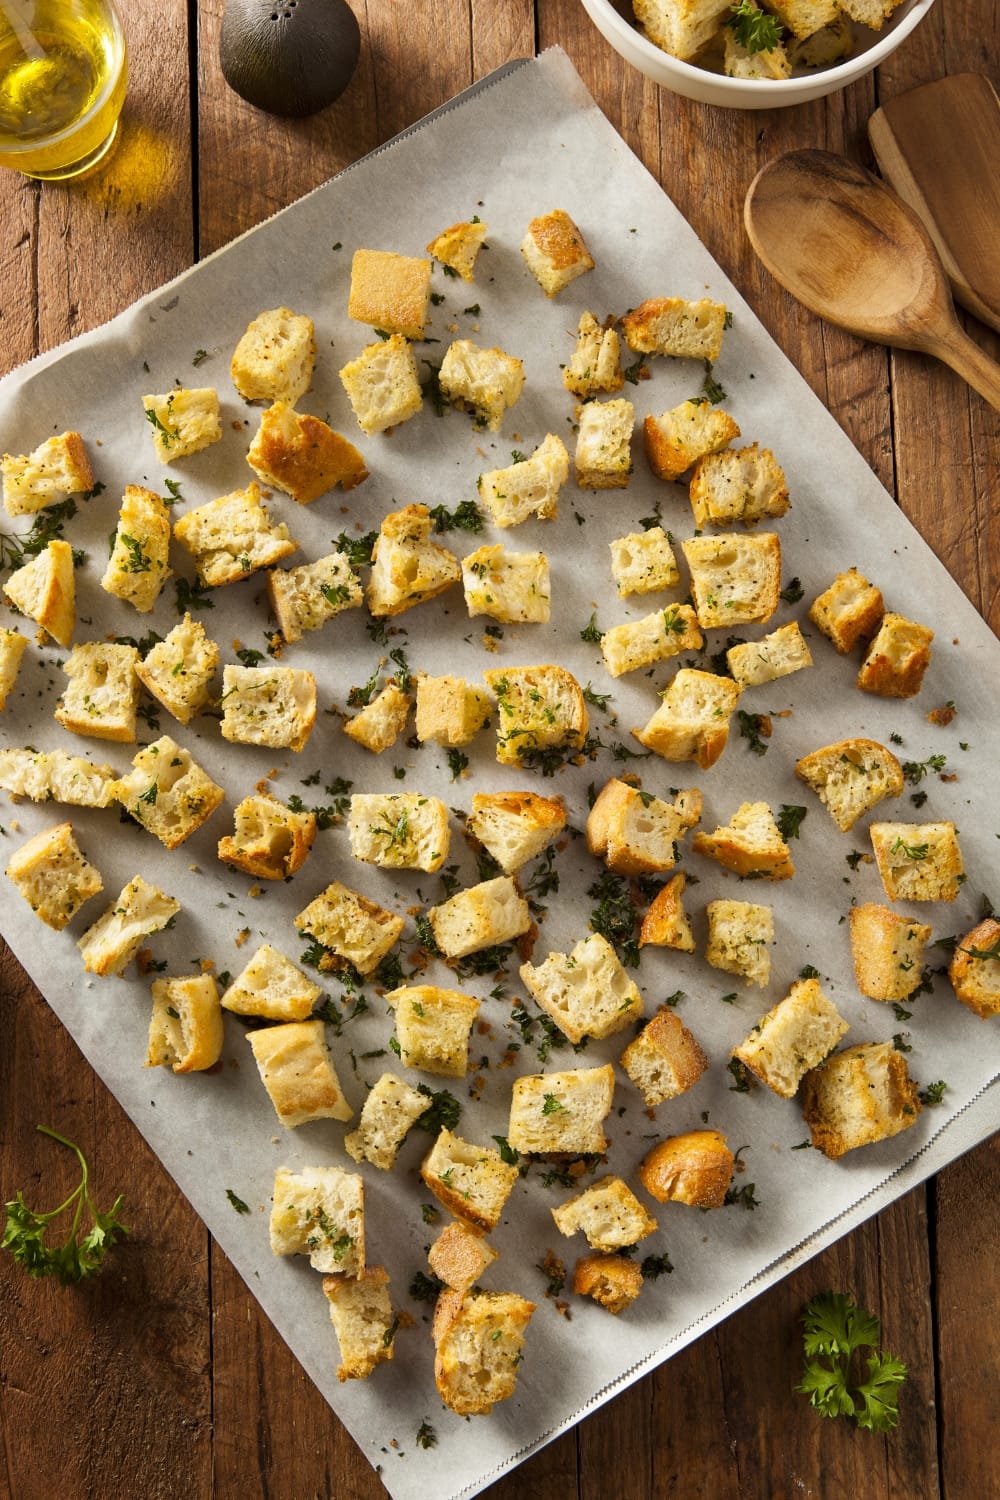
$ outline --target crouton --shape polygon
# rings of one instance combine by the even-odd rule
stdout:
[[[134,668],[136,676],[149,693],[181,723],[186,725],[208,702],[211,681],[217,668],[220,654],[217,644],[209,638],[202,622],[193,620],[189,612],[169,632],[163,640],[155,643],[143,658],[136,660]]]
[[[676,480],[700,459],[726,448],[733,439],[740,436],[740,427],[728,413],[702,399],[686,401],[659,416],[647,415],[643,426],[645,450],[651,469],[656,476],[666,481]]]
[[[214,1067],[221,1056],[224,1040],[224,1030],[217,984],[212,974],[202,974],[192,977],[184,976],[154,980],[152,984],[152,1007],[145,1067],[168,1067],[178,1074],[207,1070]]]
[[[238,392],[247,401],[283,401],[292,406],[310,388],[316,356],[314,325],[310,318],[282,307],[261,313],[251,321],[236,347],[231,363],[231,377]]]
[[[569,1040],[576,1045],[586,1036],[602,1039],[625,1028],[643,1016],[643,1001],[638,987],[629,977],[608,940],[600,934],[594,933],[577,942],[569,953],[551,952],[541,965],[522,964],[519,971],[521,981],[541,1009],[546,1012]]]
[[[836,1053],[805,1075],[801,1085],[802,1112],[810,1132],[812,1146],[835,1160],[847,1151],[891,1137],[914,1124],[922,1108],[916,1086],[910,1078],[905,1058],[891,1042],[861,1044]]]
[[[345,1098],[327,1045],[324,1020],[316,1018],[297,1022],[286,1022],[249,1031],[247,1037],[261,1078],[281,1123],[290,1129],[317,1119],[351,1120],[354,1112]]]
[[[399,1320],[394,1318],[388,1290],[389,1276],[383,1267],[367,1266],[358,1277],[341,1274],[324,1276],[322,1286],[329,1303],[331,1320],[337,1337],[341,1360],[337,1372],[338,1380],[367,1379],[378,1364],[394,1358],[394,1339]]]
[[[930,926],[917,922],[876,903],[865,903],[851,908],[849,914],[850,942],[856,982],[860,991],[869,998],[890,1002],[903,1001],[922,983],[924,950],[932,931]]]
[[[413,340],[423,340],[429,305],[432,264],[430,260],[396,253],[362,248],[355,251],[352,260],[348,316],[388,334],[398,334]]]
[[[742,694],[739,685],[729,678],[695,669],[681,668],[675,674],[663,695],[661,704],[644,728],[632,730],[634,737],[647,749],[671,762],[694,761],[705,771],[717,762],[728,741],[730,719]]]
[[[74,646],[62,666],[69,682],[54,712],[55,719],[76,734],[124,743],[135,741],[139,686],[135,670],[140,655],[135,647],[100,641]]]
[[[714,361],[719,357],[726,325],[727,307],[707,298],[691,301],[674,297],[647,299],[622,317],[621,324],[626,341],[631,349],[640,353]]]
[[[447,807],[440,799],[415,793],[356,794],[351,797],[348,824],[351,851],[355,858],[385,868],[419,869],[428,872],[437,871],[447,858],[450,845],[450,830]]]
[[[139,486],[129,485],[125,489],[111,553],[101,584],[105,591],[124,600],[143,613],[151,611],[171,571],[167,563],[171,526],[168,508],[160,496]]]
[[[498,863],[505,874],[512,875],[525,863],[541,854],[566,828],[566,811],[561,798],[546,798],[530,792],[511,791],[494,793],[474,793],[465,829]]]
[[[514,1392],[518,1368],[523,1356],[524,1332],[536,1305],[512,1293],[474,1293],[448,1289],[438,1298],[433,1321],[436,1387],[445,1406],[460,1416],[488,1415],[496,1403],[510,1397]]]
[[[411,697],[400,689],[396,682],[390,680],[379,693],[352,718],[341,723],[343,732],[372,753],[379,754],[392,747],[404,732],[412,702]]]
[[[488,225],[475,216],[472,221],[459,222],[442,231],[426,247],[427,252],[447,268],[453,271],[466,282],[473,282],[475,266],[487,232]]]
[[[963,861],[955,825],[947,820],[920,824],[893,822],[871,823],[869,830],[876,861],[886,894],[890,900],[925,901],[954,901],[965,878]]]
[[[366,596],[369,612],[378,617],[394,616],[425,600],[435,597],[460,580],[462,573],[458,559],[446,548],[430,539],[432,524],[428,507],[414,504],[384,516],[372,554],[372,565]]]
[[[369,476],[361,454],[353,445],[318,418],[295,411],[289,404],[278,401],[263,412],[258,430],[247,453],[247,461],[262,483],[287,493],[299,504],[309,504],[333,489],[352,490]]]
[[[726,658],[729,671],[743,689],[766,684],[814,664],[813,659],[797,622],[792,621],[756,641],[741,643],[727,649]]]
[[[503,1161],[499,1151],[463,1140],[445,1127],[440,1132],[420,1168],[421,1178],[437,1199],[459,1219],[488,1232],[494,1229],[518,1177],[518,1168]]]
[[[900,796],[905,785],[900,762],[884,745],[868,739],[854,738],[823,747],[801,758],[795,765],[795,774],[814,790],[842,831],[848,831],[857,820],[885,798]]]
[[[732,1177],[735,1159],[726,1142],[726,1137],[717,1130],[707,1129],[688,1132],[662,1140],[648,1152],[639,1165],[639,1175],[644,1187],[659,1202],[676,1202],[703,1209],[723,1207]]]
[[[754,443],[748,447],[717,452],[703,457],[696,462],[690,484],[689,495],[696,526],[727,526],[740,522],[748,526],[757,525],[763,518],[778,518],[787,512],[790,502],[784,473],[770,450]]]
[[[363,1106],[357,1128],[345,1136],[344,1145],[349,1155],[358,1162],[367,1161],[380,1170],[392,1170],[398,1151],[409,1131],[428,1107],[428,1095],[390,1073],[383,1073],[370,1089]]]
[[[518,766],[529,764],[540,754],[557,750],[572,752],[583,748],[589,726],[589,718],[582,690],[573,675],[560,665],[547,665],[515,667],[484,672],[486,682],[496,696],[498,713],[496,758],[500,764]]]
[[[695,537],[681,544],[691,574],[691,588],[699,623],[703,629],[719,629],[745,623],[764,623],[773,615],[780,601],[781,575],[781,550],[779,538],[773,533],[758,533],[744,536],[735,534]]]
[[[146,937],[169,926],[180,909],[179,902],[146,882],[141,876],[135,876],[122,890],[118,898],[83,935],[78,944],[82,954],[85,971],[103,976],[121,973],[138,951]]]
[[[190,753],[165,734],[139,751],[133,759],[133,770],[118,781],[116,797],[132,818],[161,841],[168,850],[177,847],[194,833],[211,815],[223,800],[225,793],[196,763]]]
[[[209,588],[241,581],[260,569],[275,565],[299,547],[284,522],[274,523],[261,500],[259,486],[253,481],[244,489],[236,490],[192,510],[179,517],[174,526],[174,535],[193,558],[200,581]]]
[[[627,534],[610,542],[612,572],[619,597],[652,592],[674,587],[679,582],[679,572],[671,544],[662,527],[655,526],[641,532]]]
[[[73,636],[76,620],[75,597],[75,578],[72,547],[63,540],[57,538],[49,542],[43,551],[21,567],[12,572],[3,586],[3,591],[10,603],[23,614],[32,619],[62,647],[68,646]]]
[[[621,1065],[642,1096],[647,1106],[652,1108],[668,1099],[676,1098],[692,1088],[709,1066],[708,1058],[694,1036],[670,1007],[662,1006],[620,1056]]]
[[[794,1096],[804,1075],[819,1064],[834,1049],[849,1027],[834,1005],[826,996],[816,978],[795,980],[787,994],[757,1024],[746,1039],[733,1049],[732,1056],[737,1059],[757,1078],[780,1097],[789,1098]]]
[[[404,1066],[443,1076],[461,1078],[467,1074],[469,1036],[480,1007],[480,1001],[459,991],[422,984],[402,987],[386,993],[383,998],[395,1013],[395,1031],[400,1050],[400,1060]]]
[[[697,788],[678,793],[675,802],[671,803],[612,777],[597,797],[588,815],[586,830],[587,846],[590,853],[604,860],[609,869],[619,874],[634,875],[662,873],[673,868],[679,859],[679,840],[700,819],[702,799]]]
[[[791,76],[792,66],[786,50],[780,40],[772,47],[751,51],[731,31],[726,30],[724,38],[723,69],[724,76],[742,79],[784,79]]]
[[[71,823],[65,822],[41,831],[17,849],[7,865],[6,874],[41,921],[54,930],[61,932],[86,901],[103,889],[103,880],[98,870],[89,862],[77,843]]]
[[[919,693],[931,656],[930,646],[934,636],[933,630],[888,610],[882,618],[879,628],[869,647],[857,677],[857,687],[881,697],[909,698]]]
[[[223,737],[231,742],[301,751],[307,742],[314,726],[316,714],[316,682],[312,672],[278,666],[254,667],[227,664],[223,670],[223,714],[220,728]]]
[[[502,544],[481,546],[462,560],[463,589],[469,617],[485,615],[504,623],[544,623],[549,620],[551,590],[548,560],[543,552],[510,553]]]
[[[691,843],[694,850],[709,857],[743,877],[770,880],[789,879],[795,872],[788,847],[781,835],[770,809],[765,802],[741,803],[728,825],[721,826],[713,833],[698,832]]]
[[[688,605],[672,605],[637,620],[612,627],[601,635],[600,646],[605,665],[610,675],[615,678],[671,658],[685,651],[700,651],[704,640],[694,609]]]
[[[554,434],[549,434],[528,458],[523,458],[506,468],[481,473],[477,482],[479,498],[494,525],[506,530],[531,518],[544,520],[557,518],[559,490],[567,481],[569,470],[569,457],[564,444]]]
[[[884,613],[884,605],[881,592],[852,566],[848,571],[838,574],[831,585],[814,600],[808,611],[809,618],[841,654],[849,654],[859,641],[867,641],[876,633]]]
[[[118,774],[108,765],[95,765],[84,757],[72,756],[61,750],[39,752],[29,748],[0,748],[0,787],[15,797],[24,796],[35,802],[56,802],[89,807],[108,807],[114,800]]]
[[[642,1269],[632,1260],[624,1256],[599,1253],[583,1257],[576,1264],[572,1283],[574,1294],[589,1296],[610,1312],[616,1315],[625,1310],[639,1295],[643,1282]]]
[[[417,680],[415,725],[417,738],[423,743],[430,741],[444,746],[455,747],[468,744],[486,723],[492,711],[492,701],[486,692],[461,678],[449,675],[434,677],[421,674]]]
[[[482,1275],[498,1257],[498,1252],[491,1247],[480,1232],[468,1225],[456,1220],[449,1224],[438,1236],[428,1251],[428,1261],[432,1271],[445,1285],[464,1293],[479,1281]]]
[[[694,952],[696,946],[690,922],[683,906],[683,895],[686,885],[686,877],[683,871],[679,871],[658,891],[641,922],[639,941],[639,948],[647,945],[668,947],[685,952]]]
[[[457,959],[508,942],[530,930],[532,921],[530,909],[512,877],[503,875],[457,892],[442,904],[429,908],[427,915],[437,946],[446,958]]]
[[[398,939],[405,924],[402,919],[335,880],[293,919],[295,927],[312,938],[329,952],[319,963],[320,970],[336,968],[338,960],[350,964],[363,975],[373,972]]]
[[[0,630],[0,712],[6,708],[8,698],[13,691],[17,680],[23,654],[29,641],[15,628],[3,627]]]
[[[507,1136],[508,1142],[515,1150],[529,1154],[583,1155],[605,1153],[608,1143],[602,1126],[612,1107],[615,1078],[613,1066],[607,1064],[598,1067],[522,1076],[514,1080]]]
[[[965,935],[956,946],[948,970],[949,977],[958,999],[983,1020],[1000,1013],[1000,961],[997,956],[1000,951],[1000,924],[993,917],[986,917]]]
[[[322,1272],[357,1276],[362,1274],[366,1263],[363,1177],[334,1166],[300,1168],[297,1172],[283,1167],[276,1172],[269,1228],[271,1249],[275,1255],[308,1254],[312,1269]]]
[[[242,800],[234,810],[234,832],[218,841],[218,858],[257,879],[286,880],[302,867],[313,845],[317,829],[317,815],[310,810],[294,811],[267,793],[256,793]]]
[[[520,247],[522,255],[532,273],[548,297],[553,297],[578,277],[594,268],[595,264],[579,229],[568,213],[561,209],[555,209],[530,221]]]
[[[3,454],[0,460],[4,504],[8,514],[14,516],[34,513],[77,494],[85,493],[94,487],[94,478],[84,442],[78,431],[67,431],[59,435],[48,438],[28,455]]]
[[[586,400],[600,394],[613,394],[622,389],[625,377],[621,362],[621,340],[615,328],[602,326],[590,311],[584,311],[579,321],[574,351],[563,371],[563,383],[568,390]]]
[[[424,405],[415,356],[409,342],[398,333],[386,340],[366,346],[358,357],[341,368],[339,375],[359,425],[366,434],[373,435],[390,430],[418,413]]]
[[[821,29],[834,23],[838,16],[838,0],[768,0],[766,9],[778,18],[784,28],[797,38],[808,38]]]
[[[443,398],[455,406],[472,414],[476,426],[491,431],[497,431],[507,410],[514,406],[523,391],[524,377],[523,361],[495,347],[484,350],[465,338],[451,342],[443,358],[438,377],[439,390]]]
[[[307,1020],[323,991],[282,953],[266,943],[260,946],[243,969],[227,987],[221,998],[221,1008],[236,1014],[283,1022]]]
[[[551,1210],[557,1229],[566,1237],[583,1232],[591,1249],[606,1252],[612,1252],[634,1245],[658,1229],[657,1221],[644,1207],[621,1178],[610,1176],[599,1180]]]
[[[773,913],[771,907],[733,900],[715,900],[707,904],[708,933],[705,954],[706,961],[715,968],[738,976],[748,982],[765,988],[770,979],[770,955],[767,947],[774,942]]]
[[[314,561],[289,570],[276,568],[269,571],[267,577],[268,595],[285,643],[292,644],[300,640],[305,632],[319,629],[343,610],[361,607],[363,600],[361,584],[343,553],[336,551]]]
[[[192,455],[221,439],[222,435],[219,400],[216,390],[210,387],[189,389],[177,387],[167,393],[144,395],[142,401],[145,415],[152,428],[152,439],[156,458],[164,464]]]
[[[634,406],[630,401],[618,398],[601,402],[593,401],[577,408],[577,437],[574,461],[576,482],[580,488],[601,489],[626,487],[632,472],[631,441],[634,422]]]

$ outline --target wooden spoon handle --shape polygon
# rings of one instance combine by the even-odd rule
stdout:
[[[982,350],[957,324],[944,338],[923,341],[923,347],[947,364],[996,409],[1000,411],[1000,365]]]

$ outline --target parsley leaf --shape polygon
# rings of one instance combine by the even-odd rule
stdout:
[[[63,1286],[79,1282],[101,1271],[107,1249],[130,1231],[120,1218],[124,1198],[120,1193],[107,1213],[99,1211],[89,1191],[89,1171],[86,1159],[77,1145],[47,1127],[37,1126],[40,1132],[74,1152],[80,1165],[81,1179],[77,1188],[61,1205],[47,1212],[37,1212],[26,1205],[21,1191],[5,1205],[7,1214],[2,1244],[35,1279],[55,1275]],[[60,1245],[52,1246],[46,1243],[46,1233],[51,1222],[72,1208],[73,1216],[67,1237]],[[92,1218],[92,1227],[82,1238],[79,1234],[84,1205]]]
[[[825,1292],[809,1301],[802,1312],[805,1363],[802,1380],[796,1387],[824,1417],[851,1416],[861,1428],[874,1431],[889,1431],[898,1424],[897,1388],[906,1379],[906,1365],[895,1356],[878,1351],[881,1330],[879,1320],[871,1313],[854,1305],[843,1293]],[[853,1356],[860,1349],[870,1349],[875,1352],[865,1359],[867,1376],[860,1380],[852,1369]]]

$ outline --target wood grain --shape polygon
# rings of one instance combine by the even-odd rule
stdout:
[[[870,163],[864,125],[879,101],[950,71],[996,71],[997,0],[938,7],[877,75],[832,98],[790,110],[751,114],[704,108],[658,90],[609,51],[575,0],[353,0],[365,38],[360,68],[343,98],[312,120],[278,121],[248,107],[223,85],[216,52],[222,0],[135,0],[127,9],[133,69],[122,144],[111,164],[88,183],[44,189],[0,173],[0,334],[5,368],[98,321],[305,192],[505,60],[559,42],[611,121],[663,185],[769,329],[994,628],[999,627],[998,418],[946,370],[917,355],[889,353],[822,324],[780,292],[753,256],[741,227],[742,195],[759,165],[781,151],[814,144]],[[79,1293],[27,1281],[5,1256],[0,1262],[0,1500],[45,1500],[64,1493],[85,1500],[375,1500],[385,1489],[264,1317],[250,1293],[6,949],[0,964],[0,1179],[4,1195],[72,1182],[72,1164],[32,1129],[46,1118],[82,1143],[102,1194],[125,1191],[134,1231],[99,1282]],[[491,1488],[491,1500],[538,1493],[550,1500],[779,1500],[787,1496],[977,1500],[995,1488],[991,1400],[1000,1372],[997,1324],[1000,1161],[996,1143],[983,1146],[807,1264]],[[804,1299],[827,1286],[850,1291],[882,1316],[886,1341],[911,1366],[899,1432],[883,1439],[819,1419],[792,1390],[799,1373],[798,1315]],[[970,321],[976,339],[997,354],[995,338]],[[189,42],[198,66],[189,91]]]

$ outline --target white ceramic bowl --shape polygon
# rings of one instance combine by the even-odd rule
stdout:
[[[769,109],[803,103],[830,94],[870,72],[911,33],[932,6],[934,0],[908,0],[895,11],[879,33],[859,26],[857,48],[853,56],[840,64],[782,80],[752,80],[728,78],[672,57],[641,34],[631,19],[630,0],[582,0],[585,11],[612,47],[652,81],[683,96],[703,103],[739,109]]]

